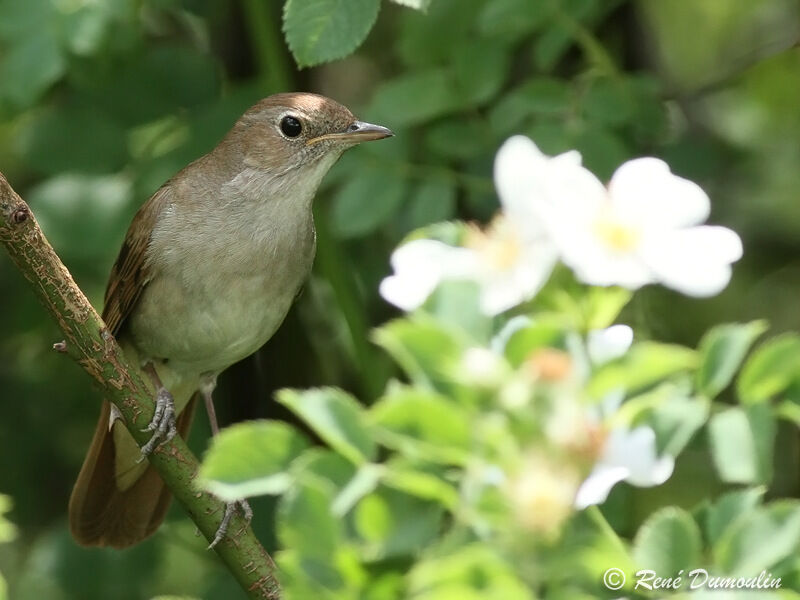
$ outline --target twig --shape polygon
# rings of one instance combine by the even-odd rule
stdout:
[[[147,379],[136,365],[129,362],[97,313],[77,286],[45,237],[29,207],[10,186],[4,175],[0,172],[0,241],[6,248],[14,263],[31,285],[36,295],[56,321],[64,336],[64,341],[56,344],[56,349],[69,355],[100,385],[104,396],[119,409],[131,434],[141,446],[151,435],[143,431],[154,411],[153,392],[146,384]],[[175,497],[183,506],[207,540],[213,539],[224,510],[221,502],[209,494],[198,491],[193,484],[198,468],[198,462],[179,435],[161,447],[148,458]],[[275,600],[280,594],[272,562],[252,531],[237,514],[230,528],[236,538],[227,537],[214,549],[250,598]]]

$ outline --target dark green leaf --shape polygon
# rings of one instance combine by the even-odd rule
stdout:
[[[755,321],[745,325],[731,324],[714,327],[704,336],[699,345],[700,363],[696,377],[696,384],[699,391],[710,398],[714,398],[718,394],[729,384],[753,342],[768,328],[764,321]]]
[[[351,178],[340,188],[333,200],[331,224],[336,234],[342,238],[358,237],[370,233],[391,219],[398,211],[405,195],[405,181],[389,172],[383,172],[376,169],[372,169]]]
[[[759,504],[766,490],[762,487],[748,489],[729,492],[720,497],[708,511],[706,517],[706,529],[709,540],[713,545],[732,527],[736,520],[754,511]]]
[[[300,67],[312,66],[344,57],[351,53],[365,40],[377,17],[380,7],[380,0],[287,0],[284,6],[283,19],[283,27],[288,45]]]
[[[709,424],[709,432],[713,459],[721,478],[726,482],[748,484],[769,482],[772,476],[772,459],[776,425],[770,409],[764,405],[754,405],[747,408],[732,408],[714,415]]]
[[[737,381],[737,390],[739,398],[742,403],[749,404],[763,402],[784,391],[800,375],[800,337],[795,334],[787,334],[769,340],[756,349],[744,365]]]

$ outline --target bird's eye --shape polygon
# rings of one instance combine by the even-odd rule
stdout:
[[[280,129],[285,136],[292,138],[299,136],[302,131],[302,125],[299,119],[292,116],[284,116],[280,123]]]

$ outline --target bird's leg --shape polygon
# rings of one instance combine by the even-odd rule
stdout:
[[[246,522],[248,525],[253,516],[253,512],[249,504],[246,500],[241,500],[234,502],[225,504],[225,509],[222,520],[211,543],[209,544],[208,549],[212,549],[226,536],[230,522],[237,509],[241,511]],[[219,432],[219,428],[212,396],[216,383],[216,377],[205,378],[200,388],[204,399],[204,402],[209,420],[212,436],[216,436]]]
[[[163,385],[152,363],[148,361],[142,369],[152,378],[157,391],[155,411],[150,423],[143,431],[152,431],[153,435],[149,441],[141,448],[142,458],[149,456],[157,447],[170,441],[177,433],[175,407],[174,400],[171,394]]]

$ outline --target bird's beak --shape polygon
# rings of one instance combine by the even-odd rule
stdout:
[[[308,146],[327,139],[342,142],[358,143],[386,138],[395,135],[392,131],[385,127],[360,121],[354,121],[345,131],[326,134],[310,139],[307,143]]]

